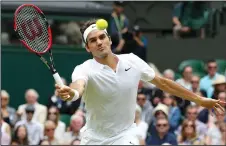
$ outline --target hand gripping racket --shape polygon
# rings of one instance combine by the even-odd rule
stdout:
[[[52,35],[50,26],[45,16],[41,10],[36,6],[32,4],[23,4],[17,8],[14,14],[14,29],[18,37],[21,42],[27,49],[36,54],[47,67],[48,67],[52,74],[57,84],[61,86],[65,86],[64,85],[62,81],[61,78],[55,68],[54,62],[53,61],[53,57],[51,49],[52,43]],[[42,55],[47,54],[47,50],[49,52],[50,62],[49,64],[46,59],[40,55]]]

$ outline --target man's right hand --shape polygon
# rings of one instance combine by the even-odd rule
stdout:
[[[73,89],[68,86],[64,86],[62,87],[57,84],[55,85],[56,89],[56,90],[58,94],[58,95],[61,99],[65,101],[69,101],[72,100],[75,95],[74,91],[73,90]]]

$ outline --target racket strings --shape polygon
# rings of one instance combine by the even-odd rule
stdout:
[[[39,12],[31,6],[26,6],[19,12],[16,19],[17,23],[17,27],[18,33],[20,36],[26,43],[30,48],[39,53],[44,52],[48,46],[49,42],[48,25],[47,27],[46,22]]]

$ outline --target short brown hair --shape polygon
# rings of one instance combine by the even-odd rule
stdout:
[[[80,31],[82,35],[82,39],[86,44],[86,42],[83,37],[84,31],[91,25],[96,23],[96,19],[93,19],[86,21],[82,26],[80,29]]]

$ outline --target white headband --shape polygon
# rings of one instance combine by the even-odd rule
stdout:
[[[86,41],[86,40],[90,32],[94,30],[99,30],[96,25],[97,24],[93,24],[91,25],[84,31],[83,36],[85,43]],[[107,30],[105,29],[104,30],[107,34]]]

